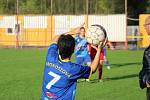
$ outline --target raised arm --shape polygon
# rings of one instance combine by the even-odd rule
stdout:
[[[96,70],[98,66],[100,58],[100,53],[103,46],[103,43],[99,43],[101,44],[97,47],[99,48],[94,47],[97,51],[97,52],[93,61],[90,66],[91,68],[92,73],[94,73]]]
[[[51,42],[53,43],[57,43],[58,41],[58,39],[60,35],[58,35],[54,37]]]
[[[66,32],[65,34],[75,35],[80,32],[80,28],[84,26],[85,23],[84,23],[79,26],[73,29],[73,31]]]

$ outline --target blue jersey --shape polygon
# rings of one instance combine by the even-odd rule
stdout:
[[[76,85],[77,79],[82,78],[88,78],[90,74],[91,69],[89,68],[91,67],[85,66],[85,67],[71,62],[69,61],[65,62],[67,61],[60,60],[60,58],[58,54],[58,48],[57,44],[53,44],[49,46],[47,55],[46,60],[44,72],[44,76],[42,86],[42,100],[74,100],[75,95],[76,91]]]
[[[86,39],[82,38],[77,34],[75,38],[76,43],[75,52],[75,56],[78,57],[86,57],[88,53],[87,44],[87,43]]]

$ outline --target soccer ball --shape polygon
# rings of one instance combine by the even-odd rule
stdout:
[[[96,25],[91,25],[88,29],[85,35],[85,37],[88,43],[92,44],[93,45],[97,45],[101,42],[103,42],[106,38],[107,37],[106,30],[100,25],[94,24]]]

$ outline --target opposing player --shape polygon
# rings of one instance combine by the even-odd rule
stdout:
[[[83,78],[88,78],[90,75],[90,73],[94,73],[96,70],[98,66],[101,48],[103,45],[103,43],[100,44],[97,49],[97,52],[93,61],[90,66],[84,66],[77,64],[71,62],[70,59],[74,51],[75,47],[75,42],[74,38],[70,35],[62,35],[54,41],[58,43],[54,43],[49,46],[46,58],[46,61],[45,65],[43,82],[42,89],[42,100],[74,100],[74,99],[76,92],[76,83],[78,79]]]
[[[104,46],[101,51],[99,60],[100,60],[99,66],[98,69],[98,77],[101,82],[102,80],[102,69],[103,61],[106,61],[107,62],[106,65],[107,63],[107,68],[110,69],[110,65],[109,67],[107,59],[106,56],[106,49]],[[89,44],[89,50],[92,61],[93,60],[95,56],[97,51],[96,52],[95,46],[94,46],[91,44]],[[105,28],[100,25],[91,25],[94,26],[99,27],[104,35],[104,37],[105,37],[102,41],[106,42],[104,44],[106,45],[108,41],[107,34],[106,35],[106,30],[104,29]],[[95,30],[97,31],[99,29]],[[90,33],[92,32],[90,31],[89,31]],[[96,32],[94,33],[98,34]],[[94,41],[93,39],[92,41]]]
[[[98,78],[101,82],[102,80],[102,66],[104,59],[104,49],[102,47],[102,51],[101,49],[99,60],[100,62],[98,66]],[[95,48],[91,45],[89,45],[89,49],[90,55],[92,60],[94,60],[94,58],[97,52]]]
[[[98,78],[101,82],[102,80],[102,74],[103,62],[104,62],[108,70],[109,68],[110,70],[110,66],[106,56],[106,47],[102,48],[102,49],[100,53],[100,59],[99,57],[100,62],[98,66]],[[90,53],[91,58],[93,61],[96,54],[96,52],[97,52],[94,46],[93,45],[89,45],[89,49],[88,49]]]

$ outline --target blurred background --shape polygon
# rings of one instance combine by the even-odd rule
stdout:
[[[89,25],[95,24],[99,24],[105,27],[108,34],[108,39],[115,49],[138,49],[147,47],[148,43],[148,39],[149,37],[146,32],[143,26],[145,17],[150,15],[150,0],[110,0],[95,0],[39,0],[0,0],[0,47],[13,47],[17,48],[28,47],[43,47],[48,46],[53,37],[57,35],[65,32],[70,31],[74,28],[85,22],[85,28],[88,28]]]

